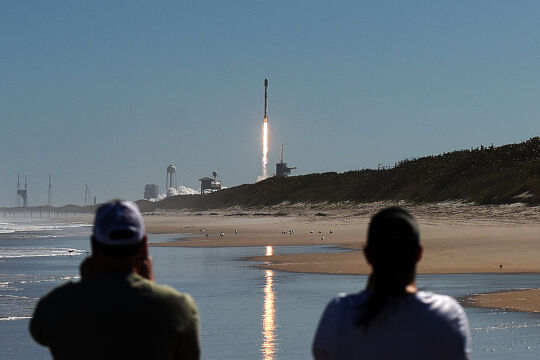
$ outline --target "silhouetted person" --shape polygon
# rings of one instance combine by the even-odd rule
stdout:
[[[413,217],[406,211],[396,206],[379,211],[372,219],[369,226],[367,243],[364,250],[365,256],[372,269],[366,289],[359,293],[350,295],[342,294],[333,299],[327,306],[322,316],[315,336],[312,350],[315,359],[410,359],[421,360],[468,359],[471,349],[470,331],[467,318],[462,307],[452,297],[416,290],[416,266],[422,255],[418,226]]]
[[[91,237],[92,254],[83,261],[80,268],[82,280],[78,282],[69,282],[56,288],[39,301],[30,324],[31,334],[37,342],[49,347],[54,359],[200,359],[199,328],[199,315],[195,304],[191,297],[165,285],[153,283],[152,262],[148,254],[148,246],[142,217],[135,203],[124,201],[103,204],[96,212],[93,233]]]

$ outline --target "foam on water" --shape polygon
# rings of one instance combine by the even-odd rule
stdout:
[[[90,225],[86,224],[72,223],[74,224],[39,223],[17,222],[0,222],[0,234],[8,234],[20,232],[26,233],[47,232],[59,231],[71,228],[89,227]]]
[[[534,324],[520,323],[516,323],[513,322],[509,323],[503,323],[495,325],[483,327],[479,327],[471,328],[471,330],[478,331],[495,331],[502,330],[515,329],[532,328],[536,328],[540,327],[540,323]]]
[[[8,247],[0,247],[0,259],[17,258],[45,257],[62,256],[72,256],[81,255],[85,253],[85,251],[77,249],[71,248],[48,248],[44,247],[32,248]]]
[[[31,319],[31,316],[8,316],[10,317],[0,318],[0,321],[9,321],[18,320]]]
[[[63,281],[70,280],[79,279],[79,276],[67,276],[28,274],[0,274],[0,321],[17,321],[30,319],[34,308],[38,298],[29,290],[37,286],[48,288],[51,287],[46,283],[59,283]]]

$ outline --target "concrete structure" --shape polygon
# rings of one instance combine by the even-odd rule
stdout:
[[[201,194],[209,193],[220,190],[222,189],[221,181],[216,181],[217,174],[218,173],[214,171],[212,174],[214,178],[206,177],[197,180],[201,182]]]
[[[28,197],[27,178],[25,174],[25,179],[24,188],[21,188],[19,175],[18,173],[17,188],[17,205],[21,207],[21,199],[22,201],[22,206],[26,208],[28,205]]]
[[[280,163],[276,163],[276,176],[281,177],[287,176],[291,174],[291,170],[296,169],[296,167],[289,167],[286,165],[288,164],[283,162],[283,143],[281,147],[281,152]]]
[[[144,199],[148,200],[149,199],[154,199],[158,197],[159,193],[159,186],[155,184],[146,184],[145,186],[144,195]]]

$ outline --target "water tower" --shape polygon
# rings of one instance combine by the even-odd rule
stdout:
[[[19,178],[19,174],[18,173],[17,186],[17,204],[19,207],[22,199],[22,206],[26,208],[28,205],[28,195],[27,178],[25,174],[25,177],[24,188],[21,187]]]
[[[167,167],[166,176],[166,188],[165,186],[166,191],[171,188],[176,190],[176,167],[172,164]]]

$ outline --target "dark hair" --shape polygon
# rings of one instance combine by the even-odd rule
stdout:
[[[418,226],[413,216],[401,207],[389,207],[378,212],[372,219],[369,226],[367,243],[365,249],[365,253],[369,260],[373,269],[372,275],[373,279],[373,292],[362,308],[362,313],[357,322],[367,329],[371,321],[389,305],[392,298],[406,296],[406,287],[414,279],[418,252],[420,247]]]
[[[93,248],[95,252],[111,257],[118,259],[122,259],[127,258],[133,256],[139,252],[142,246],[142,242],[132,244],[122,245],[109,245],[103,244],[98,241],[93,241]],[[121,240],[122,239],[128,239],[133,236],[133,232],[129,230],[116,230],[111,232],[109,236],[113,239]]]

